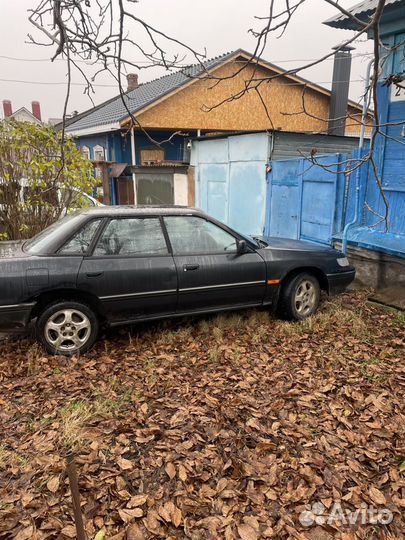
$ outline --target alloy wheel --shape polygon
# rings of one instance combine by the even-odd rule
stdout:
[[[91,323],[88,317],[82,311],[75,309],[63,309],[56,312],[49,317],[45,325],[44,332],[46,341],[59,352],[67,352],[71,353],[80,349],[88,340],[91,334]]]
[[[302,316],[306,316],[312,313],[316,304],[317,296],[317,292],[315,287],[313,283],[309,280],[305,279],[299,283],[295,293],[294,302],[297,313]]]

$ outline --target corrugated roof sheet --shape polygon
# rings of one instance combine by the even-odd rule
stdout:
[[[362,20],[366,20],[375,10],[378,4],[378,0],[364,0],[347,10],[353,15]],[[343,14],[340,14],[325,21],[324,24],[337,28],[348,29],[358,29],[358,25],[347,16]],[[385,6],[385,10],[391,6],[397,4],[404,3],[404,0],[386,0]]]
[[[234,53],[229,52],[209,60],[203,63],[204,68],[198,64],[190,66],[177,72],[172,73],[139,85],[136,89],[126,94],[124,98],[128,108],[133,114],[162,97],[185,84],[191,78],[204,73],[204,69],[210,69],[223,62]],[[129,116],[123,102],[121,96],[117,96],[88,111],[88,114],[84,113],[80,114],[77,121],[70,121],[66,129],[67,132],[85,129],[119,122]]]

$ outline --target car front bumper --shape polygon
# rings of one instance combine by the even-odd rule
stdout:
[[[355,270],[352,266],[346,269],[336,273],[331,274],[327,274],[329,294],[333,295],[344,291],[348,286],[354,280],[355,276]]]
[[[9,305],[0,305],[0,329],[10,331],[16,330],[20,330],[28,325],[30,319],[30,315],[35,304],[35,303],[25,303]]]

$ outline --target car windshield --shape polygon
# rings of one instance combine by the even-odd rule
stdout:
[[[74,230],[75,226],[82,218],[81,213],[76,213],[65,217],[57,221],[42,231],[31,239],[26,241],[23,246],[24,251],[33,254],[45,254],[49,253],[50,248],[58,239],[62,240],[69,231]]]

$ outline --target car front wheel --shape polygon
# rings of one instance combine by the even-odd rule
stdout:
[[[280,316],[287,320],[302,320],[314,314],[318,308],[320,300],[320,286],[316,277],[308,273],[303,272],[295,276],[285,283],[281,291],[278,309]]]
[[[37,322],[37,335],[40,342],[49,353],[70,356],[83,353],[89,350],[93,345],[97,338],[99,327],[97,316],[89,306],[80,302],[60,300],[48,306],[39,316]]]

